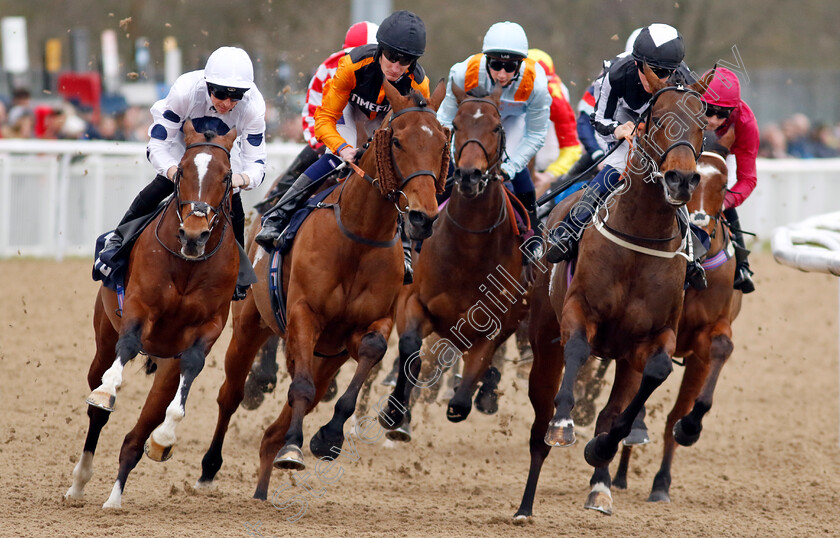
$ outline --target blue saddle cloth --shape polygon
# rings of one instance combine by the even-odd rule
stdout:
[[[288,225],[282,233],[275,249],[271,254],[268,266],[268,280],[271,302],[276,321],[281,331],[285,331],[287,321],[286,314],[286,300],[283,288],[283,278],[282,274],[283,256],[290,252],[297,233],[305,220],[318,206],[338,185],[338,183],[316,194],[300,209],[295,212]]]

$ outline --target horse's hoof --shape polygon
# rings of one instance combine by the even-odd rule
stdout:
[[[161,445],[154,440],[153,436],[150,436],[146,441],[144,447],[145,454],[151,459],[158,462],[164,462],[171,458],[174,446],[165,446]]]
[[[471,407],[468,403],[468,405],[453,404],[451,400],[448,406],[446,414],[448,420],[454,423],[460,422],[466,419],[471,411]]]
[[[696,432],[692,434],[687,432],[682,418],[675,423],[673,430],[674,439],[679,444],[687,447],[693,445],[699,440],[702,429],[702,424]]]
[[[286,469],[298,471],[303,471],[306,467],[304,463],[301,449],[295,445],[285,445],[278,453],[273,462],[273,466],[278,469]]]
[[[625,446],[635,446],[644,445],[650,443],[650,439],[648,435],[648,430],[639,428],[635,428],[631,430],[630,434],[626,437],[622,441]]]
[[[671,501],[669,494],[667,491],[659,489],[655,490],[652,490],[647,500],[649,502],[657,502],[670,503]]]
[[[253,374],[249,374],[244,387],[244,396],[240,405],[247,410],[253,410],[258,408],[263,402],[265,398],[264,392],[260,388],[257,382],[254,378]]]
[[[399,425],[405,420],[405,413],[397,409],[389,403],[384,409],[383,411],[378,414],[378,419],[381,426],[387,430],[393,430],[399,427]]]
[[[606,454],[599,452],[599,445],[602,445],[608,441],[608,433],[601,433],[587,443],[584,450],[584,456],[587,463],[596,468],[607,466],[613,459],[617,450],[617,446],[610,450],[608,450]]]
[[[521,514],[517,512],[513,517],[512,522],[514,525],[521,526],[532,523],[532,516],[529,514]]]
[[[386,432],[386,438],[392,441],[401,442],[406,442],[406,443],[411,441],[411,428],[410,424],[404,421],[397,429]]]
[[[613,506],[611,494],[607,491],[601,490],[600,489],[591,491],[584,506],[585,509],[595,510],[607,515],[612,515],[613,511]]]
[[[479,390],[475,398],[474,404],[476,409],[481,413],[489,415],[496,414],[499,408],[498,403],[498,396],[497,387],[484,384]]]
[[[547,445],[559,447],[568,447],[574,445],[576,441],[574,422],[570,420],[562,420],[557,422],[553,421],[549,424],[544,440]]]
[[[216,490],[217,486],[214,480],[204,480],[198,479],[193,487],[193,489],[199,492],[207,492]]]
[[[333,460],[340,451],[343,444],[343,436],[335,440],[328,440],[325,431],[325,427],[323,427],[310,439],[310,450],[314,455],[320,459]]]
[[[93,391],[86,399],[87,404],[112,413],[115,409],[115,402],[116,396],[103,391]]]

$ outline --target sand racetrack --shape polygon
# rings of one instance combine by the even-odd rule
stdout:
[[[213,494],[197,494],[193,489],[217,417],[216,394],[223,378],[222,363],[230,332],[222,334],[193,388],[173,458],[162,465],[143,458],[129,477],[120,511],[102,510],[113,484],[121,441],[136,420],[150,383],[138,360],[127,367],[116,410],[101,437],[84,503],[63,502],[87,429],[85,376],[94,350],[92,307],[97,287],[90,279],[90,260],[50,261],[0,260],[0,410],[0,536],[239,536],[258,535],[373,536],[599,535],[608,536],[789,536],[840,535],[840,451],[838,447],[838,318],[836,277],[804,273],[776,265],[768,254],[754,255],[758,292],[745,297],[743,312],[734,326],[736,349],[723,374],[700,441],[693,447],[679,449],[674,463],[671,505],[645,502],[661,456],[661,429],[682,374],[680,366],[652,398],[648,420],[653,442],[635,452],[627,491],[615,491],[615,514],[611,517],[583,509],[591,470],[583,458],[584,442],[592,436],[592,426],[578,431],[581,442],[568,449],[553,449],[542,472],[532,523],[519,528],[510,523],[524,488],[528,464],[527,436],[533,414],[527,399],[527,382],[516,378],[511,367],[503,378],[499,414],[489,417],[474,411],[464,424],[448,423],[443,402],[415,415],[415,439],[408,448],[356,443],[359,459],[355,462],[339,458],[344,472],[340,479],[325,487],[311,474],[310,485],[324,490],[318,499],[299,487],[281,494],[284,501],[296,493],[309,500],[305,515],[296,522],[285,521],[296,509],[277,510],[271,503],[252,500],[261,435],[285,401],[288,377],[257,411],[237,411],[223,451],[225,459]],[[305,422],[306,442],[331,413],[333,403],[320,406]],[[274,471],[270,492],[291,482],[290,473]],[[396,352],[393,345],[384,359],[389,366]],[[304,457],[311,465],[315,460],[306,448]]]

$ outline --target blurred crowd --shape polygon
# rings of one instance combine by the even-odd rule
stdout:
[[[759,157],[768,158],[827,158],[840,157],[840,122],[834,125],[819,123],[813,124],[805,114],[798,113],[791,116],[778,123],[765,124],[760,130],[760,136]]]
[[[124,106],[115,111],[101,111],[97,116],[92,108],[73,100],[34,101],[28,90],[18,89],[11,97],[4,99],[0,95],[0,138],[11,139],[32,139],[99,140],[147,142],[151,118],[148,107],[134,106]],[[792,115],[778,123],[765,124],[760,131],[759,158],[825,158],[840,157],[840,122],[833,125],[814,123],[802,113]],[[303,142],[299,112],[292,107],[266,102],[267,141]]]
[[[148,107],[134,106],[122,106],[113,111],[100,110],[98,115],[94,109],[75,100],[57,99],[35,101],[28,90],[20,89],[5,99],[0,95],[0,138],[7,139],[100,140],[139,142],[148,142],[148,133],[152,118]],[[290,110],[267,103],[266,119],[267,125],[266,134],[268,141],[280,141],[303,142],[299,110]]]

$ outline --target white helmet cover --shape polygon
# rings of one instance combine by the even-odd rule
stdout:
[[[204,72],[205,80],[209,83],[231,88],[251,89],[254,85],[254,71],[250,57],[243,49],[235,47],[220,47],[211,54],[207,61]]]
[[[525,31],[519,24],[508,21],[493,24],[488,30],[484,37],[482,53],[497,56],[506,59],[516,57],[523,59],[527,57],[529,48],[528,41]]]

